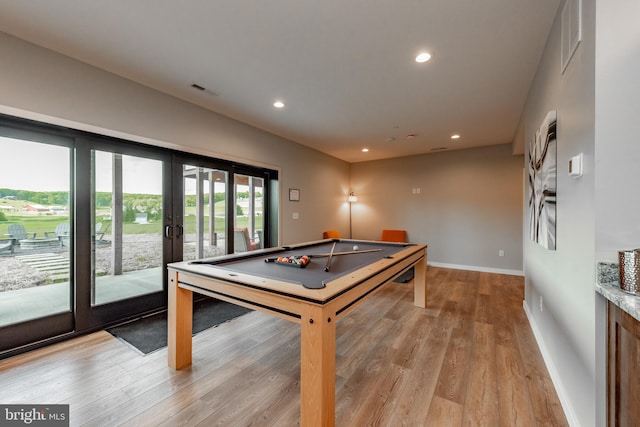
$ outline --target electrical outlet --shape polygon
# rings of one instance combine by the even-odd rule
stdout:
[[[500,250],[499,249],[498,254],[500,257],[504,257],[505,253],[505,251],[504,250]]]
[[[540,297],[539,303],[540,309],[541,313],[544,309],[543,297],[541,295]]]

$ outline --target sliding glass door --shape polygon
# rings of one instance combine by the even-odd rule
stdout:
[[[192,260],[211,257],[226,254],[227,230],[227,216],[226,201],[228,190],[228,171],[218,169],[184,164],[182,168],[182,179],[184,195],[183,200],[183,260]]]
[[[71,179],[73,141],[67,138],[19,130],[0,126],[0,151],[3,155],[3,160],[0,164],[0,320],[1,352],[7,341],[13,341],[20,344],[41,339],[46,336],[68,333],[73,330],[72,311],[72,264],[71,249],[73,209]],[[27,324],[32,327],[20,327]]]
[[[278,175],[276,171],[236,164],[228,161],[191,156],[183,154],[174,157],[174,182],[182,181],[182,187],[173,189],[174,206],[181,208],[174,211],[173,218],[177,225],[173,233],[183,241],[181,245],[174,253],[182,252],[181,259],[192,260],[271,247],[277,233],[277,191]]]
[[[156,292],[163,291],[163,193],[163,164],[161,160],[97,150],[92,150],[92,184],[93,212],[91,216],[92,239],[91,257],[91,306],[100,305]]]
[[[0,358],[52,341],[99,329],[164,309],[166,305],[166,265],[172,262],[205,258],[271,246],[267,242],[275,240],[277,219],[277,172],[224,160],[183,153],[0,115],[0,151],[3,155],[0,173]]]
[[[265,187],[263,178],[242,174],[234,174],[234,193],[235,199],[234,222],[234,252],[242,252],[259,249],[264,247],[264,191]]]
[[[166,303],[166,264],[174,260],[170,236],[165,236],[164,229],[170,220],[167,215],[170,210],[171,155],[162,150],[117,140],[103,140],[99,138],[77,138],[75,151],[78,164],[76,193],[79,200],[88,201],[78,212],[76,219],[77,274],[76,289],[76,330],[90,329],[161,309]]]

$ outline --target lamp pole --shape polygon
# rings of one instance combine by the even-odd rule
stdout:
[[[352,203],[356,202],[357,198],[354,194],[354,192],[350,192],[348,197],[349,207],[349,238],[352,239]]]

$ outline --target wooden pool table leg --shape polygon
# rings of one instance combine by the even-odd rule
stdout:
[[[333,427],[335,423],[335,378],[336,328],[333,316],[332,303],[327,307],[307,306],[302,314],[301,325],[301,410],[300,426],[305,427]]]
[[[178,370],[190,365],[192,361],[192,318],[193,320],[192,292],[178,286],[178,272],[173,270],[169,270],[168,285],[168,363],[169,367]]]
[[[427,307],[427,297],[426,274],[426,256],[419,261],[419,262],[415,264],[414,269],[414,305],[418,307],[425,308]]]

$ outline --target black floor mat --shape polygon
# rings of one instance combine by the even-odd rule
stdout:
[[[147,354],[167,346],[167,311],[148,316],[122,325],[107,329],[109,333],[126,342],[144,354]],[[252,310],[215,299],[206,299],[194,303],[193,334],[197,333],[225,322],[251,311]]]
[[[401,275],[397,277],[394,281],[398,283],[406,283],[413,279],[414,277],[414,268],[411,268]]]

